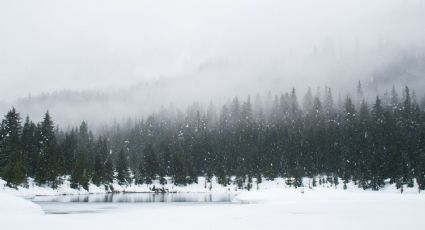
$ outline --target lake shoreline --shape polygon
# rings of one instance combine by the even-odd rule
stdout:
[[[208,183],[205,177],[198,177],[198,183],[183,185],[176,185],[169,181],[164,185],[159,183],[159,181],[155,181],[151,184],[135,184],[121,185],[116,182],[110,185],[102,186],[97,186],[93,184],[89,184],[88,190],[81,188],[77,189],[71,188],[71,184],[68,180],[64,180],[58,187],[54,189],[46,185],[37,185],[33,179],[29,178],[27,187],[20,186],[16,189],[12,188],[6,186],[6,182],[0,179],[0,191],[17,196],[27,198],[31,198],[37,196],[50,196],[73,195],[102,194],[130,194],[134,193],[147,194],[174,194],[178,193],[185,194],[187,193],[200,194],[223,193],[236,194],[243,192],[264,190],[273,189],[296,189],[286,183],[286,178],[276,178],[272,180],[263,179],[261,183],[256,183],[254,178],[251,190],[238,188],[236,184],[232,183],[226,186],[217,183],[216,178],[212,178]],[[320,188],[343,190],[345,186],[341,183],[337,184],[329,183],[316,184],[316,186],[312,186],[312,178],[303,178],[303,182],[304,186],[297,188],[301,190],[312,190]],[[401,194],[401,190],[396,188],[395,184],[391,184],[387,183],[385,187],[378,191],[364,190],[352,182],[346,185],[346,191],[386,193],[396,193]],[[413,188],[403,187],[403,194],[414,194],[418,193],[417,184]]]

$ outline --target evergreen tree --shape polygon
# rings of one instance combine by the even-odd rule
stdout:
[[[63,155],[64,162],[63,163],[63,168],[64,174],[71,175],[75,167],[76,160],[79,155],[78,152],[78,130],[72,129],[71,130],[71,131],[65,134],[65,135],[64,139],[60,145],[61,151]]]
[[[108,150],[106,141],[101,138],[99,138],[96,144],[95,153],[95,158],[93,175],[92,180],[95,185],[105,184],[109,182],[105,177],[107,173],[106,172],[106,165]]]
[[[385,103],[378,96],[370,108],[364,98],[358,95],[355,102],[349,97],[336,108],[333,102],[331,89],[326,87],[322,103],[320,93],[313,98],[309,89],[300,108],[295,90],[279,95],[268,94],[263,108],[259,98],[252,105],[250,98],[241,102],[237,97],[223,105],[218,118],[212,105],[206,110],[198,103],[194,103],[184,112],[171,107],[160,111],[144,120],[111,125],[100,132],[97,140],[84,121],[78,129],[63,131],[56,127],[47,112],[41,123],[35,124],[27,117],[22,128],[18,113],[12,108],[0,125],[0,175],[11,186],[24,185],[26,176],[34,176],[37,182],[57,186],[61,175],[71,175],[71,187],[88,189],[90,180],[97,185],[104,185],[108,190],[115,177],[115,171],[120,184],[131,183],[130,172],[134,174],[137,183],[150,183],[158,177],[163,185],[169,175],[174,184],[183,185],[197,182],[197,176],[205,176],[208,182],[216,175],[218,183],[227,185],[233,182],[241,188],[251,189],[255,177],[258,185],[264,177],[271,179],[281,176],[288,178],[286,182],[294,186],[303,186],[302,178],[306,176],[312,178],[319,176],[319,183],[325,183],[323,178],[336,187],[341,176],[345,189],[348,182],[352,181],[360,187],[377,190],[384,186],[387,178],[398,187],[413,186],[415,178],[420,189],[424,189],[425,167],[424,153],[425,139],[425,112],[423,105],[419,105],[413,92],[406,86],[400,100],[394,87],[385,97]],[[362,91],[359,83],[357,93]]]
[[[143,158],[141,171],[143,176],[143,182],[147,184],[151,184],[154,179],[156,179],[157,174],[159,165],[152,145],[148,143],[145,148],[145,149],[143,153]]]
[[[173,144],[173,150],[172,148],[171,162],[170,177],[171,175],[174,184],[179,185],[185,185],[188,183],[187,176],[187,169],[185,163],[184,155],[183,150],[178,142],[177,142]]]
[[[386,154],[386,149],[384,139],[385,133],[383,128],[386,121],[383,109],[380,98],[376,96],[376,101],[373,107],[372,112],[372,122],[371,127],[372,129],[371,134],[372,141],[374,145],[372,149],[372,156],[369,167],[370,167],[372,176],[371,177],[371,188],[376,191],[384,185],[384,177],[383,172],[384,174],[385,163],[384,158]]]
[[[26,174],[30,177],[34,177],[35,175],[37,165],[38,151],[38,143],[36,133],[37,132],[36,127],[34,123],[30,121],[29,116],[27,116],[25,120],[25,122],[22,131],[21,141],[23,154],[23,166],[24,164]]]
[[[104,166],[104,170],[103,181],[104,183],[109,184],[113,183],[113,182],[115,178],[114,173],[115,175],[115,171],[113,166],[113,162],[110,155],[108,155],[105,162]]]
[[[344,106],[345,107],[344,112],[343,119],[344,117],[343,123],[344,129],[341,131],[343,132],[342,139],[342,143],[345,143],[341,147],[343,166],[344,167],[342,175],[345,184],[352,178],[349,177],[353,176],[355,168],[357,163],[356,152],[357,144],[355,140],[357,133],[357,126],[356,113],[354,105],[350,97],[347,97]]]
[[[87,190],[88,188],[88,184],[90,180],[90,176],[88,170],[89,158],[88,160],[89,150],[89,135],[88,130],[87,123],[83,121],[79,128],[77,153],[75,165],[71,175],[71,187],[78,188],[82,187]]]
[[[357,180],[359,181],[359,186],[365,189],[369,187],[369,182],[371,178],[369,166],[369,162],[371,161],[371,156],[369,143],[371,133],[370,132],[370,119],[371,121],[369,109],[367,104],[364,100],[360,106],[358,118],[359,119],[358,128],[359,132],[358,133],[358,139],[356,139],[356,147],[358,154],[357,170],[356,171]]]
[[[54,125],[49,113],[47,111],[40,126],[39,133],[40,133],[39,152],[37,163],[37,168],[35,178],[38,183],[47,183],[55,187],[59,184],[58,178],[60,169],[60,161],[59,150],[54,130]]]
[[[303,99],[303,105],[302,103],[304,111],[308,112],[306,113],[311,113],[313,109],[313,105],[314,101],[313,95],[311,89],[312,88],[308,88],[308,90],[306,94]]]
[[[13,107],[7,114],[2,122],[1,131],[2,136],[1,141],[0,148],[1,146],[0,155],[0,171],[2,178],[6,181],[8,186],[16,186],[26,182],[24,159],[20,138],[21,132],[21,127],[20,116]]]
[[[358,83],[356,91],[357,95],[356,102],[357,108],[359,108],[361,103],[363,103],[361,102],[365,100],[362,86],[361,81],[358,81]]]
[[[119,154],[116,166],[117,174],[117,180],[120,185],[125,185],[130,183],[130,175],[128,167],[127,158],[127,157],[125,154],[123,149],[122,148]]]

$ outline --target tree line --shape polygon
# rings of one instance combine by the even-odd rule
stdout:
[[[281,177],[289,178],[288,183],[295,186],[302,186],[302,177],[313,178],[313,187],[324,179],[336,184],[354,181],[360,188],[378,190],[388,182],[393,183],[399,188],[406,186],[413,187],[415,182],[421,190],[425,189],[425,112],[423,104],[418,102],[414,93],[406,86],[400,94],[395,88],[371,100],[365,100],[360,83],[355,97],[346,96],[344,100],[335,103],[331,88],[325,88],[324,92],[317,91],[314,96],[310,88],[302,99],[298,99],[295,90],[278,95],[268,94],[264,100],[258,96],[252,101],[250,97],[242,101],[237,96],[217,109],[212,103],[205,108],[197,102],[183,111],[173,108],[165,108],[143,119],[122,124],[113,124],[94,135],[84,121],[79,127],[64,131],[55,126],[49,113],[45,114],[43,121],[34,124],[27,115],[22,125],[20,114],[13,108],[5,115],[0,128],[0,174],[9,186],[26,185],[28,177],[34,178],[35,182],[56,187],[65,180],[69,180],[74,188],[88,188],[89,183],[108,186],[115,180],[122,184],[149,184],[156,180],[165,185],[169,177],[174,184],[183,185],[197,182],[198,176],[205,176],[209,182],[215,176],[220,184],[236,183],[238,187],[250,189],[254,178],[260,183],[263,178],[270,179]]]

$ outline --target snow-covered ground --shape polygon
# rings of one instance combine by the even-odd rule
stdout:
[[[20,186],[16,189],[7,187],[5,181],[0,179],[0,191],[19,196],[28,198],[36,196],[65,195],[92,194],[99,194],[111,192],[111,190],[105,188],[105,186],[97,186],[93,184],[89,184],[89,191],[82,188],[76,189],[71,188],[69,180],[65,178],[63,183],[56,189],[52,189],[51,187],[36,184],[33,179],[29,178],[28,181],[28,186]],[[203,192],[239,192],[236,185],[223,186],[217,183],[215,179],[210,183],[206,182],[204,177],[199,177],[198,183],[184,186],[175,186],[168,178],[168,183],[162,186],[158,181],[154,181],[154,183],[149,185],[145,184],[141,185],[129,184],[131,185],[122,186],[115,182],[112,185],[114,192],[129,192],[135,193],[152,192],[152,188],[162,188],[168,192],[179,193],[177,192],[183,193],[192,192],[196,193]],[[272,182],[259,185],[265,188],[269,186],[275,187],[275,185],[284,184],[283,179],[278,179]]]
[[[116,182],[112,184],[113,190],[116,192],[131,192],[135,193],[152,192],[152,188],[160,188],[175,193],[206,193],[204,192],[213,193],[220,193],[227,192],[238,193],[242,191],[234,184],[233,184],[227,186],[219,185],[214,177],[210,182],[206,182],[205,177],[199,177],[198,182],[184,186],[175,186],[168,177],[168,184],[162,185],[158,181],[154,181],[154,183],[149,185],[145,184],[139,185],[132,184],[124,186],[120,185]],[[76,189],[71,188],[69,180],[65,177],[63,182],[56,190],[48,186],[40,186],[35,183],[33,179],[29,178],[28,181],[28,187],[20,186],[16,189],[7,187],[5,181],[0,179],[0,191],[4,191],[10,194],[28,198],[36,196],[63,195],[94,194],[98,194],[110,192],[103,186],[97,186],[90,183],[88,191],[82,188]],[[253,190],[274,188],[281,187],[287,187],[283,178],[278,178],[270,182],[266,180],[259,184],[253,183]]]
[[[163,229],[263,229],[384,229],[425,229],[425,224],[422,220],[425,208],[425,193],[419,194],[416,189],[405,189],[403,195],[390,185],[382,191],[364,191],[349,183],[347,190],[343,190],[340,184],[337,189],[326,184],[312,189],[307,187],[295,189],[287,187],[281,180],[267,182],[259,185],[259,190],[249,191],[242,191],[235,199],[248,202],[248,204],[242,204],[238,203],[230,204],[147,205],[140,208],[122,209],[116,212],[58,215],[48,215],[41,213],[40,208],[29,201],[11,195],[4,189],[0,191],[0,217],[1,229],[59,229],[63,230],[72,229]]]
[[[236,185],[223,186],[217,183],[215,179],[210,183],[206,182],[204,177],[199,177],[198,183],[196,183],[184,186],[177,186],[169,181],[166,185],[162,185],[157,181],[149,185],[145,184],[141,185],[129,184],[131,185],[122,186],[117,183],[113,183],[112,185],[114,192],[134,192],[132,193],[152,192],[152,188],[163,188],[163,189],[173,193],[178,192],[184,193],[191,192],[237,192],[238,190]],[[69,180],[64,180],[63,184],[59,185],[58,189],[53,189],[48,186],[40,186],[35,184],[32,178],[28,178],[28,187],[20,186],[16,189],[7,187],[5,181],[0,179],[0,191],[4,191],[11,194],[24,197],[55,195],[66,195],[89,194],[97,194],[111,192],[103,186],[97,186],[90,183],[88,191],[82,188],[76,189],[71,188]],[[283,179],[278,179],[270,183],[265,183],[261,185],[265,188],[284,183]]]
[[[44,213],[42,210],[39,206],[32,202],[28,200],[26,200],[4,192],[0,192],[0,220],[4,218],[8,218],[11,216],[25,216],[27,215],[38,216]],[[0,221],[0,222],[0,226],[1,224],[4,221]]]
[[[168,192],[179,193],[222,193],[226,192],[237,193],[247,191],[243,189],[238,189],[236,185],[232,184],[225,186],[218,184],[214,177],[210,182],[206,182],[205,177],[199,177],[198,182],[184,186],[175,186],[168,177],[168,184],[162,185],[157,181],[149,185],[145,184],[139,185],[132,184],[124,186],[120,185],[116,182],[112,184],[113,190],[116,192],[140,193],[151,192],[153,188],[162,188]],[[96,194],[101,194],[111,192],[103,186],[97,186],[93,184],[89,184],[89,191],[82,188],[78,189],[71,188],[70,183],[67,178],[63,178],[63,182],[57,189],[53,189],[49,186],[37,185],[32,178],[28,178],[28,186],[24,187],[20,185],[17,189],[8,187],[7,188],[5,180],[0,179],[0,190],[13,195],[29,198],[36,196],[67,195]],[[251,191],[260,190],[265,190],[275,188],[291,188],[285,182],[285,178],[277,178],[273,180],[262,179],[262,183],[257,184],[254,179]],[[381,193],[400,193],[400,190],[396,189],[395,184],[389,184],[379,191]],[[343,184],[339,183],[337,186],[328,183],[321,185],[317,183],[318,188],[343,189]],[[364,191],[351,182],[347,184],[347,191]],[[403,187],[403,193],[419,193],[416,186],[412,188]],[[303,183],[305,187],[302,189],[306,190],[310,187],[312,187],[312,180],[308,178],[304,178]]]

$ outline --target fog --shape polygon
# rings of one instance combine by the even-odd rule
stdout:
[[[0,112],[4,113],[10,106],[16,106],[19,111],[39,119],[46,110],[50,110],[55,120],[62,125],[75,124],[84,119],[94,123],[141,116],[154,112],[162,105],[186,106],[194,101],[221,103],[234,96],[245,97],[270,91],[278,93],[295,87],[301,95],[308,88],[331,86],[337,94],[350,93],[360,79],[368,91],[379,94],[393,85],[410,85],[423,95],[425,86],[425,1],[403,0],[300,0],[294,1],[272,0],[193,0],[175,1],[171,0],[141,1],[132,0],[76,1],[7,1],[0,1]]]

